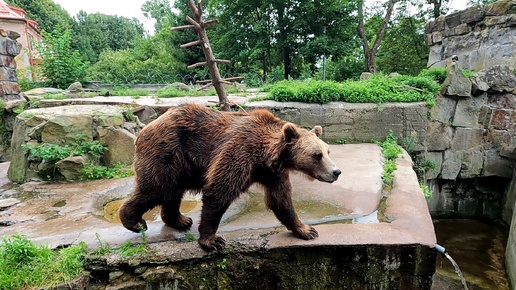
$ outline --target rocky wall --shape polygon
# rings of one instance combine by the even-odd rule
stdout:
[[[430,209],[434,216],[484,217],[490,219],[500,219],[506,198],[505,193],[508,185],[511,180],[516,156],[516,76],[508,66],[495,66],[475,73],[470,79],[464,76],[457,61],[448,61],[448,78],[442,91],[442,95],[436,97],[436,104],[430,112],[431,118],[428,129],[426,160],[434,166],[426,171],[426,178],[435,193],[430,202]]]
[[[489,68],[495,65],[507,65],[513,68],[516,66],[516,44],[514,40],[516,35],[516,1],[504,0],[485,6],[474,6],[462,11],[447,15],[442,15],[435,20],[428,22],[425,29],[426,37],[426,42],[430,47],[430,53],[428,61],[428,66],[444,66],[444,61],[454,55],[459,57],[461,66],[472,71],[478,71]]]
[[[12,113],[12,109],[16,104],[19,101],[23,99],[20,95],[20,88],[17,83],[16,66],[15,57],[21,52],[21,44],[16,41],[20,36],[19,34],[13,31],[6,31],[0,28],[0,162],[5,161],[10,159],[10,141],[12,129],[9,125],[14,117]]]

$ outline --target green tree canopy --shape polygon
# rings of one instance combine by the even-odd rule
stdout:
[[[82,10],[76,16],[77,26],[75,32],[76,47],[80,50],[85,59],[93,63],[97,61],[98,56],[102,51],[108,49],[115,50],[121,50],[134,47],[136,42],[144,36],[144,32],[143,25],[135,18],[130,19],[125,17],[111,15],[107,15],[99,13],[89,14]]]

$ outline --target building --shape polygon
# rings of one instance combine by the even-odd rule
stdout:
[[[23,9],[6,4],[3,0],[0,0],[0,29],[7,31],[13,31],[18,33],[22,36],[16,40],[22,45],[22,50],[16,58],[16,63],[18,71],[24,73],[26,77],[34,81],[35,81],[35,75],[30,68],[31,68],[41,60],[37,56],[37,52],[34,46],[36,43],[42,41],[42,37],[38,28],[38,24],[35,20],[28,19],[26,13]]]

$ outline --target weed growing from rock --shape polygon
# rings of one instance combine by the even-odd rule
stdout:
[[[385,142],[378,143],[382,148],[382,153],[385,159],[386,159],[384,163],[384,168],[382,176],[382,180],[385,186],[391,186],[394,176],[393,172],[397,169],[395,162],[396,158],[403,152],[397,143],[397,139],[391,131],[386,138]]]

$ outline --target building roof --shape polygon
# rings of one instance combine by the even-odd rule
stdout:
[[[2,0],[0,0],[0,17],[5,18],[3,17],[12,18],[25,18],[24,16],[19,14],[20,11],[16,11],[13,9]],[[18,8],[19,10],[23,11],[22,9]]]
[[[24,21],[33,28],[39,31],[38,29],[38,25],[36,21],[26,18],[26,13],[23,9],[6,4],[4,0],[0,0],[0,19],[19,19]]]

